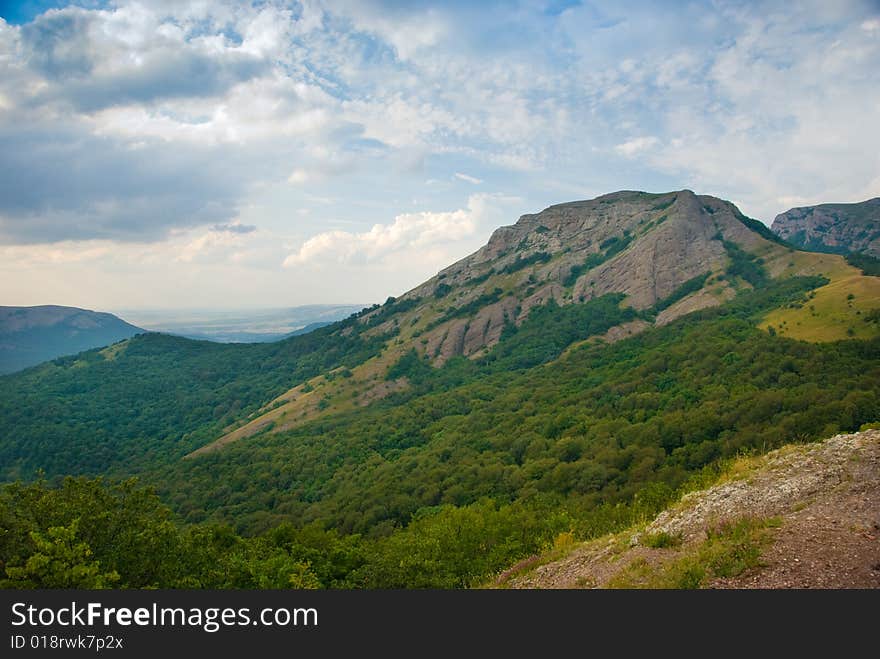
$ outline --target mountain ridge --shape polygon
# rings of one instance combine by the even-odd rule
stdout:
[[[830,203],[793,208],[776,216],[771,226],[771,230],[785,240],[803,249],[839,254],[854,253],[863,253],[875,258],[880,258],[880,196],[862,202],[850,203]]]
[[[114,343],[146,331],[108,312],[97,312],[81,308],[55,305],[0,307],[0,374],[11,373],[59,357]]]
[[[671,193],[617,192],[587,200],[553,205],[538,213],[522,215],[516,224],[495,229],[487,244],[401,296],[401,300],[415,301],[444,295],[445,287],[471,289],[457,295],[460,306],[474,301],[500,283],[504,293],[514,292],[516,300],[491,300],[473,317],[425,330],[428,341],[425,351],[442,361],[458,355],[473,356],[496,343],[506,320],[519,324],[533,308],[551,299],[562,305],[576,301],[583,302],[608,293],[625,292],[631,307],[645,310],[689,280],[708,271],[720,269],[726,256],[723,240],[740,244],[749,251],[772,250],[776,247],[738,220],[741,214],[732,204],[710,196],[698,196],[688,189]],[[700,307],[718,304],[731,294],[718,289],[717,295],[704,298]],[[675,310],[666,313],[666,322],[678,316]]]
[[[560,309],[543,318],[567,317],[558,328],[559,334],[525,360],[529,365],[556,358],[566,350],[566,342],[615,341],[666,325],[687,314],[728,303],[739,293],[797,276],[824,276],[827,284],[810,293],[818,304],[798,303],[771,313],[760,326],[767,331],[809,340],[838,340],[851,332],[864,339],[878,334],[878,324],[869,322],[874,301],[880,299],[880,278],[865,276],[837,255],[803,253],[772,239],[767,230],[745,216],[730,202],[686,190],[664,193],[621,191],[589,200],[554,205],[538,213],[523,215],[515,224],[497,229],[484,247],[444,269],[410,291],[309,334],[262,347],[215,348],[185,341],[173,342],[173,352],[191,360],[191,371],[181,362],[180,384],[208,397],[197,413],[178,411],[192,423],[178,424],[179,439],[170,434],[174,425],[156,420],[175,454],[196,458],[257,435],[282,433],[321,418],[352,412],[413,389],[413,374],[399,367],[410,355],[435,369],[462,358],[476,364],[499,358],[498,347],[522,329],[536,309]],[[147,354],[152,360],[169,340],[133,341],[65,365],[63,369],[90,364],[112,377],[132,367],[127,356]],[[595,324],[578,310],[581,306],[623,295],[617,312],[600,303],[602,322]],[[214,365],[222,354],[235,371],[251,373],[258,363],[258,387],[237,381]],[[857,295],[825,313],[826,299],[839,300],[841,292],[855,291]],[[75,374],[60,370],[49,377],[69,380]],[[528,341],[541,343],[535,327],[531,327]],[[138,423],[131,419],[128,432],[138,433]],[[242,394],[225,402],[231,391]],[[145,402],[151,419],[156,410]],[[103,396],[100,382],[93,391]],[[822,334],[811,328],[818,321]]]
[[[556,204],[540,212],[521,216],[515,224],[496,228],[486,245],[398,297],[366,310],[355,319],[366,335],[397,334],[381,356],[352,369],[348,385],[320,377],[294,386],[241,425],[190,455],[198,456],[262,432],[280,432],[322,415],[350,408],[349,395],[354,389],[365,389],[358,400],[374,401],[409,387],[405,377],[390,384],[381,376],[411,348],[436,367],[462,356],[476,361],[487,357],[506,332],[521,326],[533,309],[552,303],[561,306],[585,303],[613,293],[626,295],[626,304],[644,317],[603,333],[613,340],[672,322],[683,315],[725,303],[742,290],[751,289],[768,279],[821,275],[844,281],[843,288],[860,286],[857,304],[835,311],[829,337],[843,337],[851,313],[867,311],[875,298],[880,298],[880,279],[865,276],[836,255],[811,255],[781,243],[761,224],[744,216],[731,202],[686,190],[663,193],[619,191],[588,200]],[[797,337],[801,320],[779,316],[774,330]],[[876,333],[876,327],[858,320],[860,336]],[[819,290],[820,302],[838,295],[824,289]]]

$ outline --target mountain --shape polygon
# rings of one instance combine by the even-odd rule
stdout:
[[[538,214],[524,215],[513,225],[495,230],[487,245],[398,298],[366,310],[357,320],[364,336],[396,335],[396,340],[378,357],[351,370],[351,377],[342,383],[321,378],[297,385],[267,404],[265,412],[198,451],[197,455],[260,432],[284,430],[326,413],[350,408],[353,399],[360,406],[409,386],[404,379],[385,380],[379,375],[411,349],[437,367],[454,358],[485,359],[504,336],[522,326],[534,310],[551,304],[567,308],[618,293],[633,312],[598,332],[611,342],[654,327],[661,327],[686,314],[722,304],[741,291],[765,285],[768,281],[803,275],[826,275],[833,285],[816,289],[811,305],[781,309],[766,319],[764,327],[793,338],[832,340],[849,336],[876,336],[878,325],[864,320],[880,302],[880,279],[869,277],[836,256],[797,252],[785,245],[761,222],[745,217],[732,203],[686,190],[665,194],[623,191],[589,200],[552,206]]]
[[[109,313],[97,312],[71,307],[47,305],[30,307],[0,307],[0,374],[14,372],[60,356],[78,353],[82,351],[111,344],[143,332],[140,328],[130,324]]]
[[[848,253],[862,253],[880,259],[880,198],[874,198],[860,203],[838,204],[823,204],[814,206],[793,208],[777,216],[772,223],[772,231],[788,242],[800,248],[814,251],[843,254]]]
[[[0,478],[32,480],[41,469],[49,480],[0,491],[0,519],[13,530],[0,541],[0,556],[20,579],[29,578],[25,559],[50,528],[64,527],[90,548],[95,560],[128,587],[259,587],[309,583],[329,587],[458,587],[477,585],[520,560],[572,537],[586,541],[652,518],[699,482],[708,484],[736,456],[857,430],[880,420],[880,280],[836,255],[799,251],[725,201],[686,190],[660,194],[626,191],[551,207],[495,231],[487,245],[404,294],[311,332],[269,344],[221,344],[150,333],[0,378]],[[125,529],[76,528],[93,509]],[[112,483],[137,475],[157,496]],[[103,476],[111,480],[57,480],[66,475]],[[140,556],[155,557],[156,567],[145,571]]]
[[[755,321],[761,328],[781,336],[818,341],[878,336],[880,329],[871,314],[880,304],[880,278],[866,275],[839,256],[796,251],[728,202],[686,190],[659,194],[623,190],[591,200],[555,205],[495,231],[485,246],[406,293],[313,332],[264,345],[220,345],[156,335],[140,336],[107,350],[88,353],[13,383],[21,393],[51,386],[71,394],[45,403],[58,409],[59,420],[50,431],[45,422],[20,423],[29,405],[39,418],[40,395],[16,402],[9,396],[10,415],[20,421],[0,449],[8,474],[51,465],[50,474],[74,470],[96,473],[147,464],[159,455],[172,459],[203,456],[250,437],[288,432],[317,420],[358,412],[384,399],[410,395],[432,387],[440,373],[467,381],[473,368],[493,373],[538,366],[587,341],[610,343],[666,326],[685,315],[730,303],[737,295],[798,277],[824,276],[827,281],[810,289],[809,298],[769,308]],[[64,437],[68,452],[51,448]],[[67,405],[84,411],[68,419]],[[0,429],[8,417],[0,406]],[[46,453],[25,450],[35,443]]]

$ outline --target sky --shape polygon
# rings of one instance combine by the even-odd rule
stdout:
[[[685,188],[731,200],[748,215],[766,222],[791,207],[827,202],[852,202],[880,196],[880,1],[736,2],[641,2],[534,0],[518,2],[276,1],[112,1],[0,3],[0,305],[61,304],[96,309],[266,308],[318,303],[374,303],[402,293],[483,245],[494,229],[550,205],[624,189],[660,192]]]

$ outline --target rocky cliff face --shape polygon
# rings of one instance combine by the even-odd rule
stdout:
[[[445,322],[426,323],[420,346],[431,358],[441,362],[455,355],[477,356],[497,342],[506,323],[521,323],[533,308],[553,300],[560,305],[583,302],[610,293],[625,293],[627,304],[639,310],[648,309],[693,278],[706,274],[721,274],[728,260],[725,242],[737,244],[743,250],[755,253],[774,249],[772,244],[748,227],[736,207],[725,201],[686,190],[662,194],[622,191],[587,200],[555,205],[535,214],[523,215],[514,225],[498,228],[483,248],[447,268],[400,298],[420,305],[407,321],[413,323],[436,314],[450,316],[458,309],[474,308]],[[732,282],[709,276],[706,288],[664,312],[663,323],[694,310],[717,304],[730,297]]]
[[[825,204],[807,207],[793,208],[777,216],[772,225],[772,231],[789,243],[807,250],[837,253],[858,252],[867,254],[880,259],[880,198],[875,198],[864,202],[851,204]]]

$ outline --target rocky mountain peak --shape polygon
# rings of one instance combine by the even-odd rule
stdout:
[[[748,225],[749,221],[730,202],[684,190],[659,194],[625,190],[603,195],[594,199],[555,204],[537,213],[522,215],[515,224],[498,228],[483,248],[448,267],[401,298],[422,309],[411,313],[410,323],[438,314],[441,319],[427,325],[421,343],[428,355],[441,361],[455,355],[478,355],[498,341],[505,323],[521,323],[534,307],[553,301],[560,305],[585,302],[609,293],[625,293],[627,305],[642,311],[671,296],[682,285],[701,276],[713,286],[690,295],[685,302],[664,310],[657,322],[666,323],[683,313],[722,302],[733,294],[732,284],[721,279],[708,281],[713,273],[720,274],[728,260],[727,245],[732,243],[749,252],[767,248],[769,242]]]

